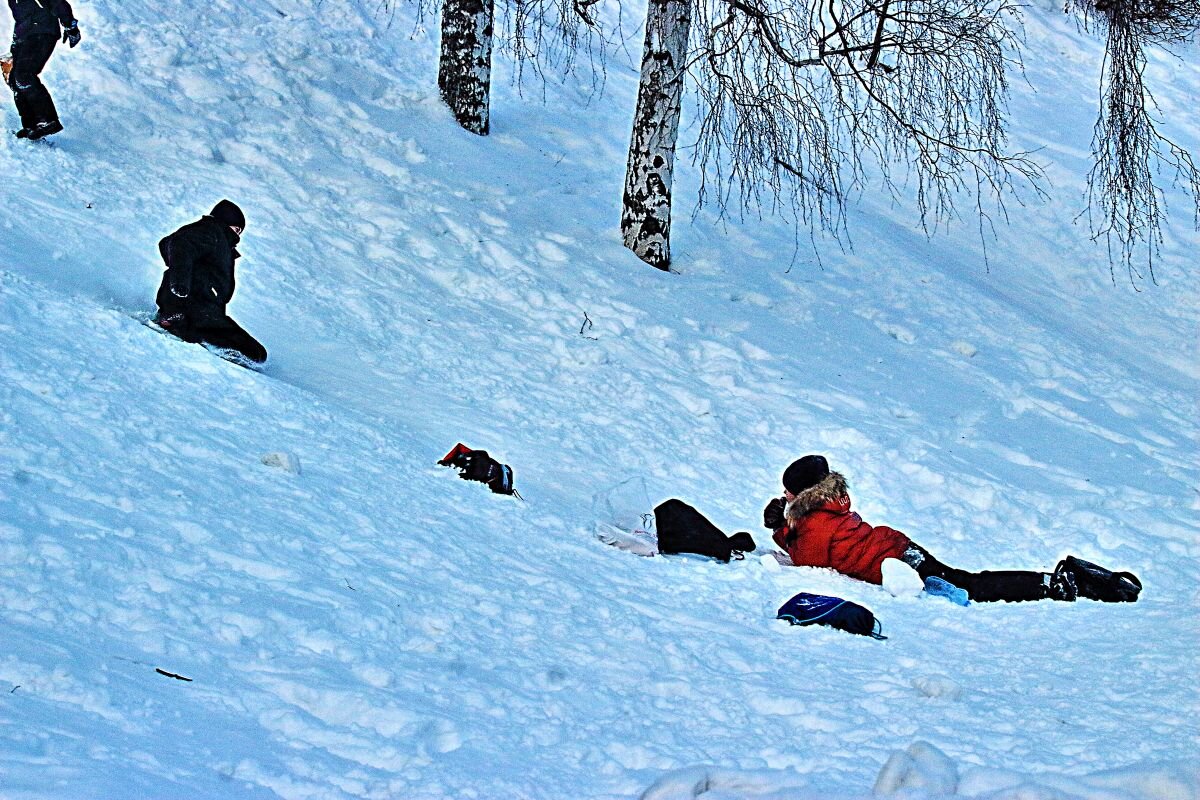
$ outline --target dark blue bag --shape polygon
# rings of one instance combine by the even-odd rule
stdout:
[[[813,624],[827,626],[855,634],[870,636],[876,639],[887,639],[881,633],[882,627],[869,610],[862,606],[836,597],[817,595],[802,592],[787,601],[778,611],[777,619],[784,619],[795,625],[807,626]]]

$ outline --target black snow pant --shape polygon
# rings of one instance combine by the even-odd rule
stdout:
[[[923,580],[931,576],[936,576],[966,591],[972,602],[988,602],[1005,601],[1010,602],[1029,601],[1055,598],[1050,590],[1048,574],[1034,571],[984,571],[976,573],[969,572],[944,565],[923,548],[914,543],[903,553],[902,560],[914,568]]]
[[[52,98],[39,76],[46,65],[59,39],[58,34],[37,32],[14,40],[12,44],[12,69],[8,80],[13,91],[15,104],[24,128],[31,129],[40,123],[58,121],[58,115]]]
[[[204,312],[200,313],[178,312],[170,315],[160,312],[156,322],[170,333],[187,342],[207,344],[218,348],[232,350],[240,353],[252,362],[261,364],[266,361],[268,353],[262,345],[228,316],[222,313]]]

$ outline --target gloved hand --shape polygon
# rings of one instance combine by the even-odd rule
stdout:
[[[173,330],[180,327],[185,319],[185,315],[181,312],[169,315],[158,315],[154,321],[162,328],[166,330]]]
[[[774,531],[785,526],[785,516],[784,516],[786,501],[783,497],[772,499],[765,507],[763,513],[763,526]]]
[[[73,20],[70,25],[64,28],[62,38],[63,43],[68,43],[72,49],[77,46],[81,40],[81,33],[79,29],[77,20]]]

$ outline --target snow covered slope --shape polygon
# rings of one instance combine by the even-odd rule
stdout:
[[[906,211],[868,196],[855,216],[855,251],[793,256],[793,232],[777,220],[725,223],[678,209],[675,276],[645,268],[620,247],[615,228],[636,73],[614,61],[603,98],[578,81],[521,96],[500,74],[490,138],[460,132],[436,97],[434,38],[401,12],[390,18],[370,2],[149,3],[100,0],[80,6],[84,45],[55,55],[46,75],[68,129],[49,146],[0,140],[0,528],[0,798],[828,798],[907,790],[909,797],[1200,798],[1197,688],[1200,280],[1192,265],[1200,239],[1179,213],[1153,288],[1115,284],[1076,216],[1094,108],[1100,49],[1050,7],[1030,11],[1030,82],[1013,101],[1021,146],[1042,147],[1055,188],[1049,203],[1015,208],[984,261],[972,224],[927,241]],[[614,487],[645,484],[650,503],[681,496],[726,529],[753,531],[789,460],[822,451],[848,478],[865,519],[896,526],[955,566],[1049,568],[1067,552],[1140,574],[1146,586],[1141,603],[956,606],[934,598],[902,599],[823,571],[781,568],[763,551],[730,566],[687,557],[641,559],[602,545],[592,535]],[[155,242],[227,196],[249,215],[233,313],[273,354],[265,376],[243,370],[141,326],[160,274]],[[842,595],[874,609],[890,638],[883,643],[775,622],[775,608],[798,590]],[[1150,64],[1171,134],[1200,151],[1195,58]],[[433,463],[459,439],[514,466],[523,501],[494,496]]]

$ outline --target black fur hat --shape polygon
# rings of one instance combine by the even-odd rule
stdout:
[[[793,494],[797,494],[815,485],[828,476],[830,471],[827,460],[822,455],[807,455],[791,463],[784,472],[782,480],[785,489]]]

